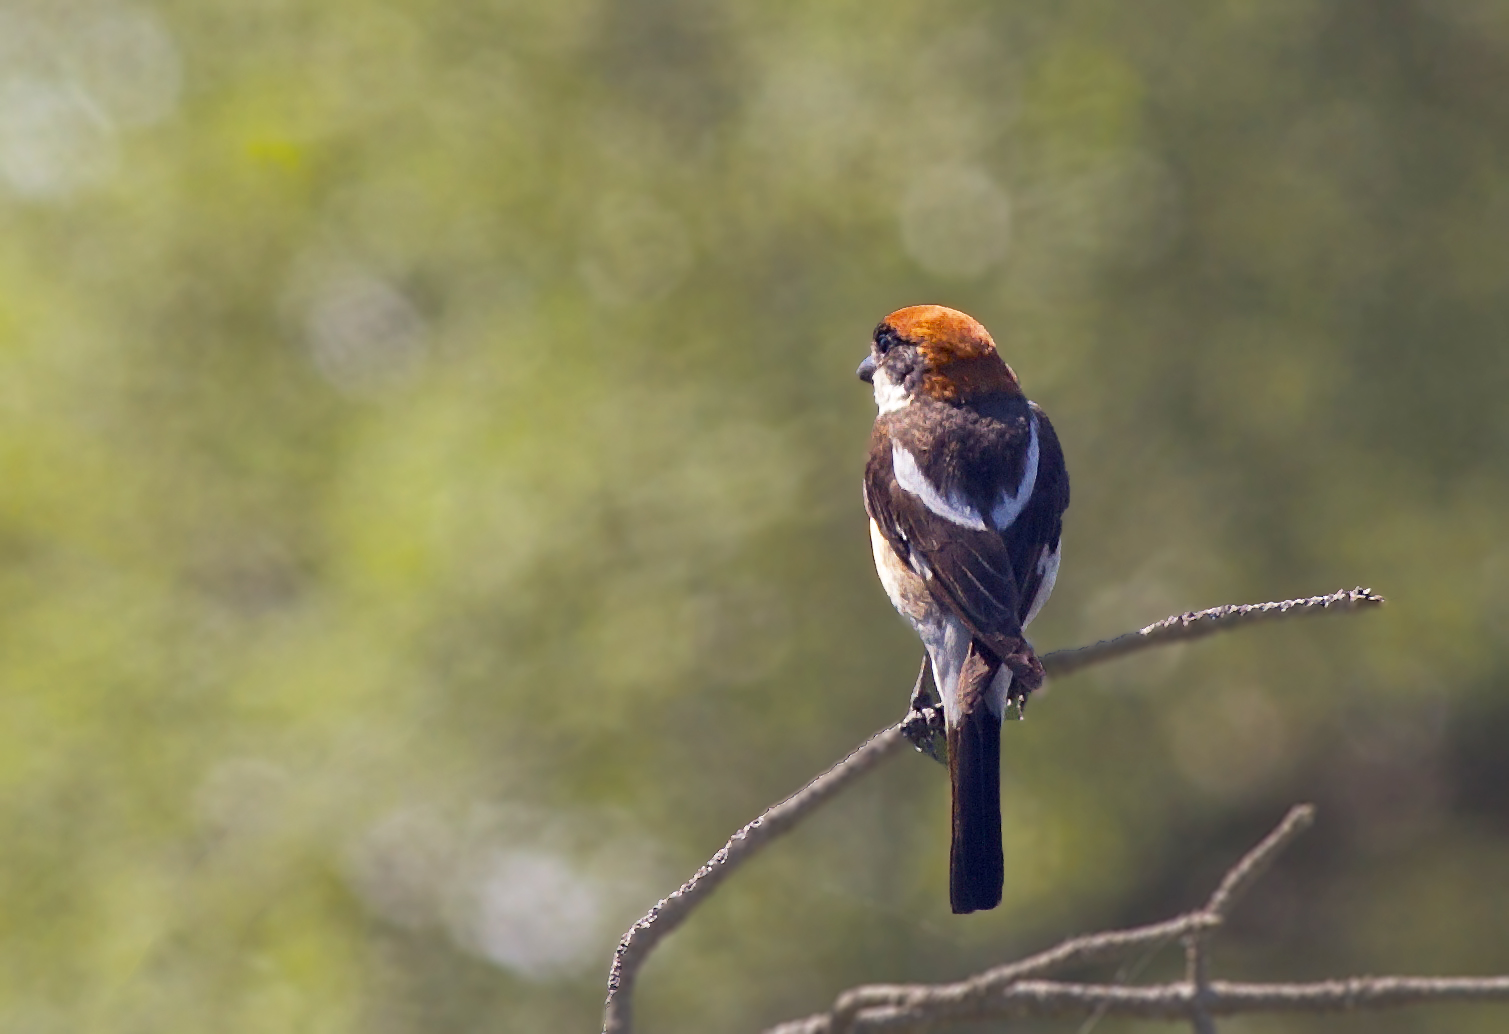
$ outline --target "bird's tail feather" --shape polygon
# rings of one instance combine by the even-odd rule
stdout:
[[[1004,880],[1000,800],[1000,750],[1001,716],[993,713],[987,703],[988,689],[1002,663],[972,644],[959,677],[959,714],[947,731],[952,797],[952,835],[950,865],[950,896],[953,913],[959,914],[993,908],[1000,903]]]

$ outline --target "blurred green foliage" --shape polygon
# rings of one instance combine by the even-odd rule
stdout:
[[[1063,578],[1034,635],[1044,649],[1117,633],[1180,610],[1370,585],[1392,599],[1383,613],[1255,630],[1126,662],[1054,685],[1006,735],[1007,896],[999,911],[962,920],[946,913],[946,782],[931,761],[905,757],[743,872],[656,957],[642,984],[644,1030],[747,1030],[818,1007],[854,981],[953,977],[1076,930],[1157,917],[1201,899],[1218,871],[1298,798],[1321,803],[1320,826],[1253,898],[1216,956],[1219,973],[1246,977],[1509,971],[1509,602],[1509,178],[1509,6],[1486,0],[801,4],[623,0],[3,1],[0,25],[0,1028],[7,1032],[593,1030],[616,934],[748,819],[902,711],[920,651],[873,577],[858,484],[873,404],[852,373],[877,319],[901,305],[938,300],[978,315],[1061,431],[1074,481]],[[1230,1022],[1231,1031],[1502,1031],[1505,1011],[1461,1009],[1343,1019]]]

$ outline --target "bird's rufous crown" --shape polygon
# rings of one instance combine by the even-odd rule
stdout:
[[[902,341],[917,347],[927,369],[920,388],[923,393],[942,401],[964,401],[981,395],[998,393],[1021,394],[1016,375],[999,356],[992,338],[984,326],[972,317],[960,311],[940,305],[916,305],[897,310],[886,317],[877,330],[878,334],[889,328]]]

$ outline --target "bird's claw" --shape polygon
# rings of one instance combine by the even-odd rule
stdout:
[[[942,707],[911,708],[901,724],[901,732],[917,750],[942,764],[947,764],[947,749],[944,717]]]
[[[1023,699],[1028,694],[1041,687],[1045,677],[1045,670],[1030,645],[1022,641],[1021,648],[1003,658],[1003,663],[1011,671],[1013,678],[1013,688]]]

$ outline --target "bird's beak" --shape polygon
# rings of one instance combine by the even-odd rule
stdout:
[[[856,372],[859,379],[867,383],[872,383],[874,375],[876,371],[876,363],[873,355],[868,355],[859,365]]]

